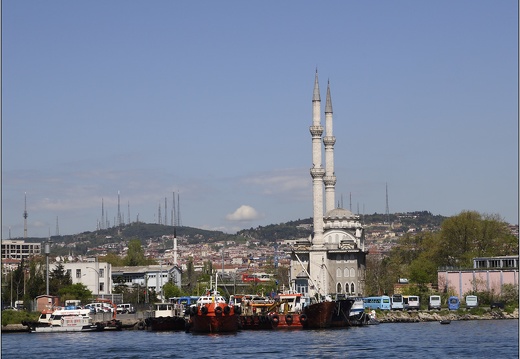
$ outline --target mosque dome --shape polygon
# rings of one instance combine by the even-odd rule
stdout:
[[[325,217],[325,219],[333,220],[348,219],[357,219],[360,217],[350,212],[352,211],[341,208],[334,208],[326,213],[324,217]]]

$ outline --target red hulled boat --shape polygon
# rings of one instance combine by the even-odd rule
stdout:
[[[228,305],[223,297],[216,293],[212,296],[203,296],[198,299],[196,305],[191,307],[190,312],[190,317],[188,326],[188,330],[197,333],[212,333],[235,332],[239,330],[239,319],[238,315],[239,309],[232,305]]]

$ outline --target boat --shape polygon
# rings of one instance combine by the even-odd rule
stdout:
[[[273,329],[272,312],[277,306],[277,303],[273,300],[267,297],[251,295],[234,295],[230,299],[235,305],[240,306],[240,312],[239,321],[240,329],[249,330],[266,330]]]
[[[306,303],[306,298],[300,293],[288,291],[288,292],[278,294],[275,298],[276,303],[277,301],[276,311],[270,313],[270,320],[273,324],[273,328],[278,329],[303,329],[303,323],[307,320],[307,316],[303,314],[303,308]]]
[[[222,333],[237,332],[239,329],[239,321],[240,307],[237,307],[233,304],[228,304],[224,298],[217,290],[218,286],[218,274],[216,274],[215,281],[215,290],[212,291],[208,290],[205,295],[198,298],[195,305],[190,306],[188,325],[187,323],[186,331],[191,331],[197,333]]]
[[[364,308],[364,302],[362,297],[348,297],[354,301],[350,310],[349,321],[351,326],[362,326],[368,324],[370,317],[365,313]]]
[[[335,307],[332,314],[331,327],[347,327],[352,325],[350,321],[350,315],[352,307],[355,302],[354,298],[343,298],[341,299],[336,299],[335,303]]]
[[[301,321],[303,318],[302,324],[305,329],[318,329],[327,328],[331,327],[332,323],[332,318],[334,310],[336,307],[336,302],[329,297],[322,301],[313,303],[303,308],[303,313],[300,317]]]
[[[198,333],[214,333],[237,332],[239,328],[239,312],[240,310],[233,305],[229,305],[226,301],[218,292],[214,291],[212,295],[208,292],[206,296],[202,296],[198,299],[196,304],[190,307],[190,318],[186,330]]]
[[[440,320],[440,324],[450,324],[451,322],[451,320],[447,319],[443,320]]]
[[[49,313],[47,312],[41,314],[39,320],[36,322],[24,322],[23,324],[29,327],[30,332],[86,332],[103,330],[103,326],[97,325],[92,322],[89,309],[72,309],[57,307],[47,319]]]
[[[162,331],[181,330],[185,330],[186,326],[186,320],[184,316],[184,308],[181,304],[173,303],[166,303],[163,302],[159,303],[155,303],[151,316],[145,319],[146,328],[152,331]]]

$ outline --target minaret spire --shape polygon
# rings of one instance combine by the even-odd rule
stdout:
[[[328,81],[327,88],[325,115],[325,136],[323,139],[325,150],[325,174],[324,178],[325,190],[325,211],[326,213],[334,209],[335,201],[335,191],[336,177],[334,171],[334,150],[335,138],[333,135],[333,123],[332,104],[330,90],[330,81]]]
[[[323,131],[323,127],[321,125],[321,102],[319,90],[318,76],[318,72],[316,68],[315,80],[312,103],[313,111],[313,121],[310,127],[310,131],[312,138],[312,155],[313,165],[310,172],[313,182],[313,228],[314,235],[312,244],[319,247],[323,246],[323,178],[325,174],[325,171],[322,166],[322,153],[321,140]]]

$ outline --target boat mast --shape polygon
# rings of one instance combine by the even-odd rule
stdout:
[[[294,250],[293,253],[302,267],[304,271],[309,278],[309,279],[313,285],[317,288],[319,294],[322,295],[320,287],[314,282],[309,273],[298,256]]]

